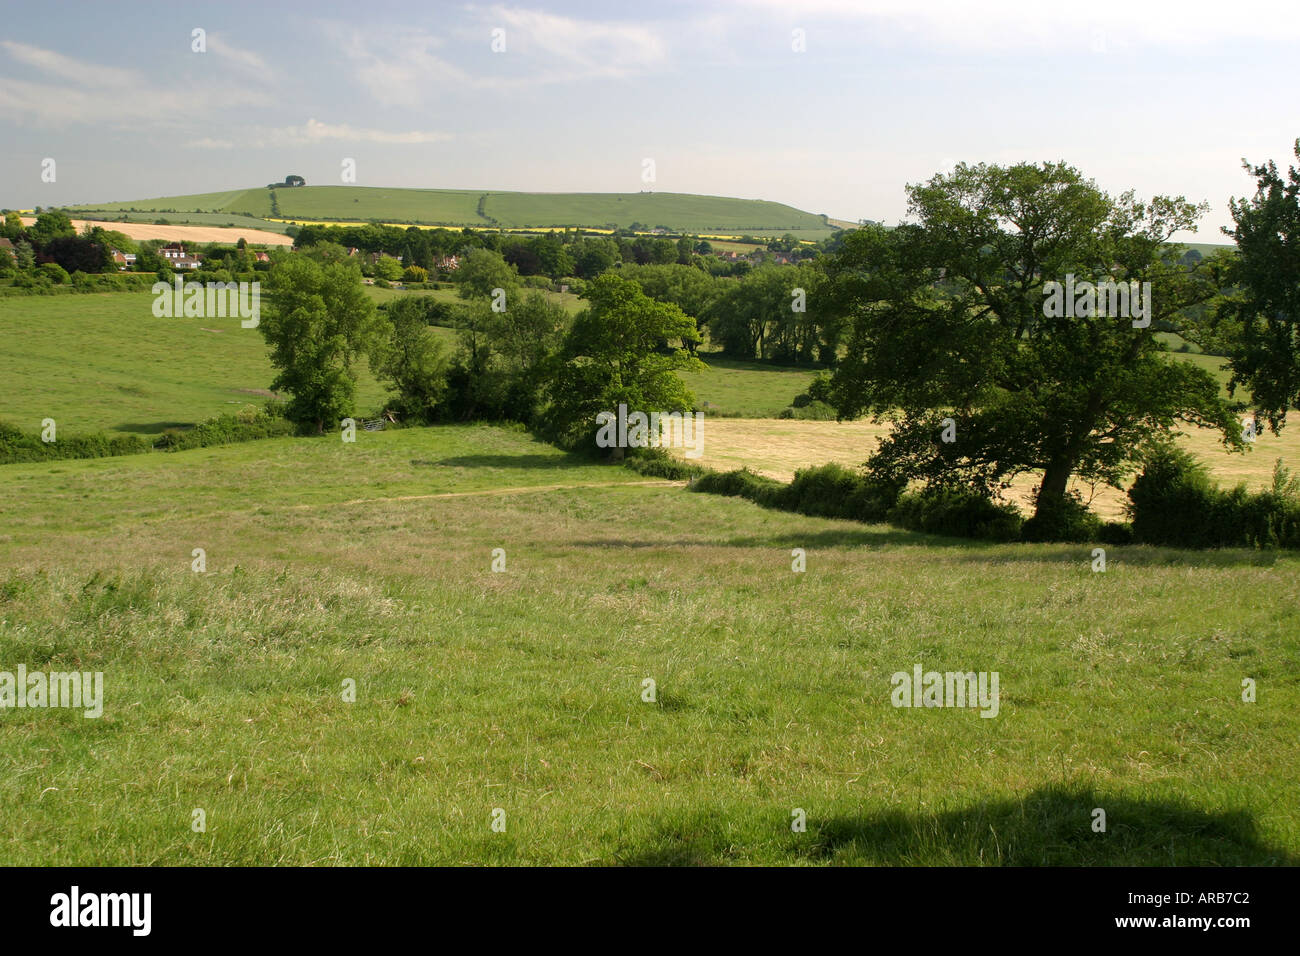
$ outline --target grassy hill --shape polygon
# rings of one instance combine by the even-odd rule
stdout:
[[[397,222],[433,225],[513,228],[588,227],[629,227],[634,223],[699,234],[774,236],[790,232],[802,238],[819,239],[834,232],[824,217],[775,202],[673,193],[536,193],[469,190],[413,189],[350,186],[308,186],[275,190],[280,218],[300,220]],[[271,192],[264,188],[76,206],[75,212],[113,216],[123,214],[169,215],[179,221],[182,214],[272,217]]]

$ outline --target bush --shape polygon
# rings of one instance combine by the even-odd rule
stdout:
[[[1058,506],[1045,509],[1040,508],[1037,513],[1025,521],[1022,530],[1023,540],[1033,542],[1089,542],[1098,540],[1102,525],[1101,518],[1090,512],[1076,491],[1066,494]]]
[[[1165,445],[1149,455],[1143,469],[1129,491],[1133,536],[1138,542],[1194,548],[1237,547],[1300,547],[1300,481],[1290,476],[1280,461],[1276,464],[1271,488],[1252,495],[1243,484],[1229,490],[1220,489],[1209,477],[1204,466],[1185,451]]]
[[[836,420],[836,412],[832,407],[824,402],[811,399],[806,395],[796,396],[795,403],[804,401],[803,405],[796,404],[781,411],[778,417],[782,419],[828,421]]]
[[[1013,505],[996,502],[975,491],[942,487],[933,487],[920,491],[903,494],[889,514],[890,521],[910,530],[936,534],[1001,541],[1015,541],[1021,537],[1022,516]]]
[[[756,474],[746,469],[722,473],[709,472],[696,479],[691,486],[692,490],[729,496],[743,497],[765,507],[823,517],[842,518],[867,522],[883,521],[897,502],[901,487],[884,484],[837,464],[799,470],[789,485]]]
[[[702,466],[682,461],[661,448],[639,448],[631,451],[623,461],[624,465],[643,475],[671,480],[688,480],[697,478],[706,474],[709,470]]]
[[[764,504],[772,500],[784,487],[780,482],[759,475],[746,468],[728,472],[709,472],[694,480],[690,487],[693,491],[717,494],[725,496],[742,497],[760,504]]]
[[[53,262],[48,262],[40,265],[37,271],[56,285],[66,283],[69,279],[69,274],[63,267]]]
[[[248,406],[237,413],[221,415],[206,421],[189,430],[167,430],[155,440],[153,447],[165,451],[174,451],[236,443],[266,438],[290,436],[296,433],[296,428],[284,415],[282,405],[269,403],[263,410]]]
[[[892,508],[896,505],[902,490],[901,486],[885,484],[837,464],[831,464],[797,471],[793,481],[784,489],[780,507],[807,515],[849,519],[867,522],[883,522]]]
[[[57,440],[50,443],[43,442],[39,433],[26,432],[15,426],[0,422],[0,463],[36,462],[49,460],[106,457],[147,452],[150,446],[146,439],[135,435],[110,435],[102,432],[77,435],[56,435]]]

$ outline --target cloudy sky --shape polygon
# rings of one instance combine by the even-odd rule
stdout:
[[[0,10],[0,207],[120,200],[260,186],[294,172],[314,184],[339,183],[342,159],[355,158],[358,185],[561,191],[638,191],[644,158],[655,160],[657,190],[771,199],[837,218],[898,221],[906,215],[904,188],[955,162],[1067,159],[1108,190],[1176,194],[1212,203],[1198,239],[1218,242],[1230,197],[1250,190],[1240,159],[1286,161],[1300,132],[1300,4],[1141,0],[1097,0],[1084,4],[943,0],[741,0],[730,2],[342,3],[189,4],[5,2]],[[41,162],[56,160],[56,183],[41,182]],[[194,52],[193,30],[205,30],[206,52]]]

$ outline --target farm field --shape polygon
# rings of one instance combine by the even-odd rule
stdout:
[[[0,722],[0,863],[103,864],[1271,864],[1300,862],[1300,660],[1295,639],[1300,561],[1292,555],[1113,548],[1107,573],[1092,574],[1086,546],[986,545],[769,511],[569,457],[515,430],[470,426],[361,433],[353,446],[333,438],[273,440],[164,455],[2,466],[7,492],[0,504],[0,659],[104,672],[104,716],[89,721],[73,710],[9,711]],[[889,676],[914,666],[999,671],[1001,704],[996,720],[969,709],[894,709]],[[1258,702],[1241,703],[1242,677],[1259,680]],[[790,550],[807,548],[807,572],[792,575]],[[1092,808],[1107,809],[1108,833],[1091,832]],[[206,572],[190,571],[194,547],[206,549]],[[793,810],[807,813],[807,833],[791,832]],[[505,571],[491,572],[493,548],[505,549]],[[190,829],[195,809],[205,811],[206,833]],[[642,701],[644,680],[655,680],[655,702]],[[355,681],[356,702],[342,700],[345,680]]]
[[[665,226],[678,231],[731,235],[778,236],[788,232],[805,239],[821,239],[835,232],[820,216],[775,202],[673,193],[532,193],[477,190],[413,189],[349,186],[305,186],[276,190],[280,219],[328,221],[333,220],[402,222],[476,227],[541,228],[572,226],[604,227],[612,223],[625,228],[638,221],[648,227]],[[111,216],[130,210],[171,215],[187,213],[251,215],[264,218],[272,216],[269,192],[264,187],[244,190],[81,205],[72,209]]]
[[[152,313],[153,296],[146,292],[4,297],[0,301],[0,380],[6,384],[0,420],[36,431],[47,416],[68,432],[104,430],[152,435],[171,427],[183,427],[266,400],[274,375],[263,336],[255,329],[243,329],[238,318],[157,318]],[[382,403],[384,391],[363,365],[358,391],[360,407],[369,409]]]
[[[255,221],[252,227],[239,226],[228,227],[223,224],[231,219],[225,218],[222,225],[160,225],[150,222],[126,222],[95,220],[73,219],[72,223],[79,233],[86,226],[99,226],[120,232],[131,239],[140,240],[154,239],[170,241],[197,243],[210,243],[214,242],[235,244],[242,238],[255,245],[291,246],[294,240],[284,233],[267,229],[262,221]],[[21,217],[25,225],[32,225],[36,221],[34,217]]]
[[[860,466],[877,447],[877,441],[886,436],[889,426],[864,420],[850,422],[712,418],[703,421],[702,455],[694,462],[721,471],[746,467],[761,474],[788,481],[798,469],[834,462],[850,467]],[[1245,454],[1228,453],[1220,443],[1216,432],[1204,429],[1188,429],[1178,442],[1207,464],[1216,481],[1228,487],[1244,481],[1253,491],[1270,485],[1275,462],[1280,457],[1293,473],[1300,472],[1300,427],[1285,428],[1279,437],[1265,432]],[[1127,495],[1105,486],[1091,487],[1075,480],[1070,489],[1079,492],[1095,512],[1109,521],[1123,518]],[[1006,495],[1027,514],[1033,513],[1033,497],[1041,476],[1029,474],[1018,477]]]

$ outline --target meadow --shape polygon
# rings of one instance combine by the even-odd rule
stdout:
[[[993,546],[774,512],[563,454],[516,429],[469,426],[359,433],[357,440],[281,439],[171,454],[0,467],[0,667],[104,672],[104,716],[61,710],[0,710],[0,864],[1274,864],[1300,861],[1300,647],[1300,559],[1286,554],[1111,548],[1106,573],[1093,573],[1087,546]],[[1000,713],[891,707],[891,674],[914,667],[1000,672]],[[1258,681],[1258,701],[1242,702],[1244,677]],[[807,571],[792,572],[793,548],[806,549]],[[191,571],[193,548],[206,549],[206,571]],[[1106,833],[1091,829],[1096,807],[1107,811]]]

